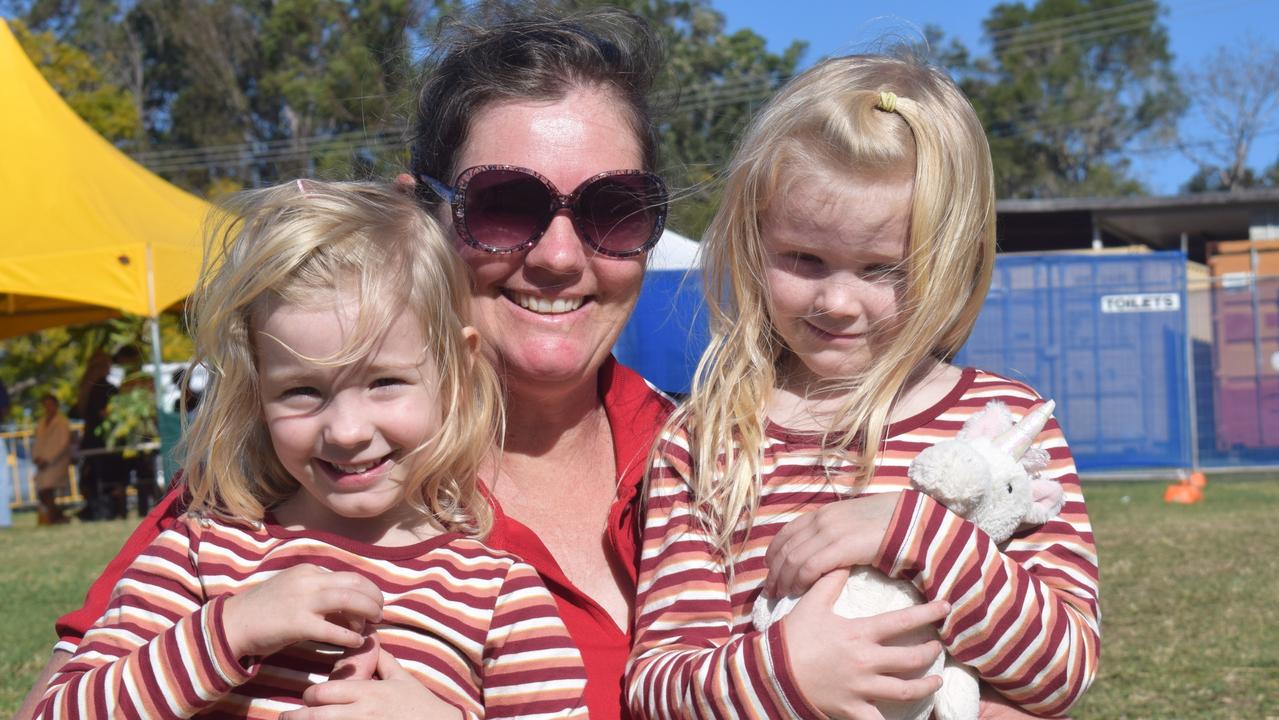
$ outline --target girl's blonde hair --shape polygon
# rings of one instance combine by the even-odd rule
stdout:
[[[491,526],[491,512],[478,487],[477,470],[501,435],[502,409],[499,385],[490,365],[470,350],[463,332],[469,313],[469,275],[440,227],[404,192],[383,184],[305,181],[241,193],[231,198],[210,221],[201,276],[187,312],[196,347],[195,362],[207,365],[209,380],[195,416],[184,437],[184,472],[192,510],[236,520],[260,520],[265,510],[295,493],[299,485],[278,461],[262,418],[253,319],[267,302],[316,303],[337,287],[356,289],[359,315],[343,348],[330,358],[306,358],[322,366],[340,366],[364,360],[401,311],[407,308],[417,318],[425,343],[423,354],[432,360],[439,376],[440,430],[412,455],[413,469],[404,487],[406,501],[445,529],[483,536]]]
[[[702,242],[703,270],[712,340],[697,369],[690,396],[671,422],[688,430],[694,468],[694,493],[701,519],[727,555],[735,524],[751,517],[757,506],[766,409],[787,349],[770,321],[760,217],[779,204],[797,176],[819,173],[825,182],[839,182],[840,176],[914,174],[908,246],[903,263],[904,279],[891,338],[863,373],[831,384],[844,395],[822,441],[827,452],[837,456],[857,446],[857,486],[869,481],[893,403],[930,358],[948,359],[962,346],[971,331],[988,290],[995,254],[995,201],[992,165],[983,127],[965,96],[943,72],[912,58],[864,55],[827,59],[789,82],[752,121],[728,170],[722,203]]]

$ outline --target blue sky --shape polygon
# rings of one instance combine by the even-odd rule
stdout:
[[[906,31],[929,24],[939,25],[949,37],[957,38],[975,54],[986,54],[989,48],[981,35],[981,23],[996,2],[985,0],[714,0],[715,7],[724,13],[729,31],[747,27],[767,38],[771,50],[780,51],[796,38],[810,43],[805,65],[829,54],[869,49],[869,44],[886,34]],[[1205,60],[1220,46],[1243,40],[1248,34],[1275,39],[1279,24],[1279,0],[1163,0],[1164,22],[1169,31],[1175,69],[1180,72]],[[1132,172],[1156,194],[1175,194],[1179,186],[1195,172],[1195,165],[1175,150],[1136,156]],[[1249,157],[1251,166],[1259,170],[1279,159],[1279,116],[1275,116]],[[1203,126],[1188,119],[1180,128],[1184,139],[1204,139],[1212,136]]]

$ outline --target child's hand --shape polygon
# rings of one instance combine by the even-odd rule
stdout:
[[[362,718],[411,718],[415,720],[422,718],[463,718],[459,708],[439,698],[414,678],[386,650],[379,650],[376,671],[377,679],[361,680],[333,680],[308,687],[302,697],[308,707],[286,712],[281,715],[281,720],[337,720]]]
[[[827,504],[788,523],[771,541],[766,554],[768,572],[763,591],[770,599],[803,595],[820,578],[835,570],[873,564],[889,525],[899,499],[899,493],[880,493]]]
[[[287,569],[256,586],[227,600],[224,611],[224,623],[227,640],[236,657],[266,656],[295,643],[307,640],[358,649],[364,642],[363,629],[366,622],[380,622],[383,600],[381,592],[372,581],[354,572],[332,572],[314,565],[304,564]]]
[[[329,680],[366,680],[371,679],[375,676],[380,650],[380,645],[370,626],[365,628],[363,644],[358,648],[347,651],[335,664],[333,670],[330,674]]]
[[[1029,714],[1011,701],[1001,695],[984,683],[982,683],[979,707],[979,720],[1038,720],[1039,716]]]
[[[832,608],[849,576],[847,569],[841,569],[821,577],[782,621],[787,657],[794,680],[810,703],[832,718],[883,720],[874,703],[880,701],[907,702],[924,698],[940,689],[941,677],[934,675],[904,680],[902,676],[921,673],[943,650],[939,641],[909,646],[890,644],[891,640],[904,633],[941,621],[950,610],[946,603],[938,601],[864,618],[847,619],[834,614]]]

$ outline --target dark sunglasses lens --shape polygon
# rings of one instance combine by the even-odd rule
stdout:
[[[536,178],[520,172],[505,170],[485,170],[471,177],[465,190],[465,223],[470,234],[475,241],[495,249],[508,249],[520,246],[542,231],[552,210],[549,190]]]
[[[642,248],[654,238],[655,231],[664,216],[666,197],[661,184],[649,175],[608,175],[582,189],[573,211],[584,232],[605,252],[626,253]]]

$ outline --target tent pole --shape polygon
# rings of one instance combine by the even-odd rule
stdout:
[[[146,270],[150,334],[153,368],[154,397],[157,429],[161,420],[163,396],[161,336],[160,329],[159,312],[156,306],[155,293],[154,266],[151,247],[149,243],[146,247]],[[163,445],[155,455],[155,467],[156,477],[162,487],[167,486],[167,480],[163,474]]]

